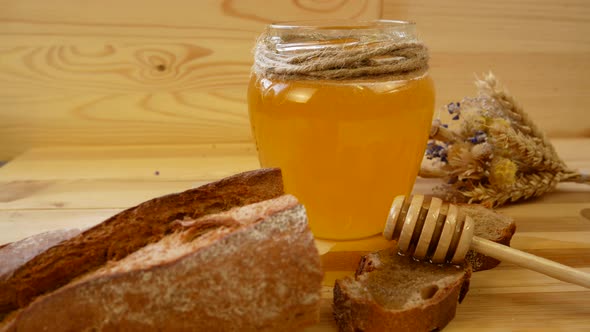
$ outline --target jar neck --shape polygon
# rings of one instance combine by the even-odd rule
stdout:
[[[272,77],[282,79],[329,80],[370,79],[387,77],[398,79],[407,79],[423,75],[428,70],[428,53],[426,47],[416,37],[415,25],[409,22],[380,20],[369,22],[356,22],[338,21],[271,24],[259,39],[255,49],[255,60],[253,71],[260,77]]]
[[[361,47],[380,42],[405,43],[418,42],[415,23],[404,21],[383,20],[367,21],[329,20],[327,21],[308,21],[277,23],[267,26],[263,41],[278,53],[290,53],[335,48],[348,48]]]

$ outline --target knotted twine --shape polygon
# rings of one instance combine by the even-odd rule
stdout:
[[[276,46],[263,35],[259,40],[254,50],[255,61],[253,71],[260,77],[276,79],[309,80],[336,80],[386,78],[392,80],[401,80],[420,76],[428,70],[428,51],[424,44],[418,41],[383,40],[351,46],[333,44],[318,48],[300,49],[296,52],[283,52],[277,51]]]

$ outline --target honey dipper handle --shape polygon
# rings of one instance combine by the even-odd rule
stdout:
[[[471,248],[475,251],[497,259],[503,261],[513,263],[522,267],[547,275],[556,279],[585,287],[590,289],[590,274],[581,271],[559,263],[540,257],[503,245],[475,236],[473,236],[471,244]]]

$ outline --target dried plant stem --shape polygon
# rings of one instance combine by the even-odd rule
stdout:
[[[423,166],[420,170],[419,172],[419,176],[423,178],[442,178],[446,176],[447,176],[446,172],[438,168],[430,167]]]
[[[437,119],[433,121],[430,133],[429,138],[432,139],[449,142],[454,142],[462,140],[460,136],[454,132],[447,128],[442,126],[441,121]]]
[[[573,182],[577,183],[588,184],[590,185],[590,175],[586,174],[584,174],[574,171],[568,170],[568,171],[564,173],[560,181],[561,182]]]

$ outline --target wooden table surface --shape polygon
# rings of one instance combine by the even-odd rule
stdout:
[[[30,150],[0,168],[0,243],[14,241],[36,233],[52,229],[93,225],[122,210],[153,197],[184,190],[241,171],[257,168],[258,164],[253,146],[245,144],[119,147],[51,148]],[[502,264],[494,270],[476,273],[472,278],[471,289],[465,301],[459,306],[457,316],[444,331],[590,331],[590,290],[564,283],[510,264]],[[590,186],[575,184],[560,184],[555,192],[530,202],[502,208],[502,212],[513,217],[517,224],[517,232],[513,239],[513,247],[590,272]],[[321,322],[308,331],[335,331],[335,326],[331,317],[332,286],[335,279],[352,273],[361,254],[387,245],[380,238],[364,241],[333,244],[320,243],[323,264],[326,274],[324,283]],[[590,168],[590,139],[554,140],[557,149],[569,166],[588,172]],[[418,179],[415,191],[428,192],[435,182]]]

